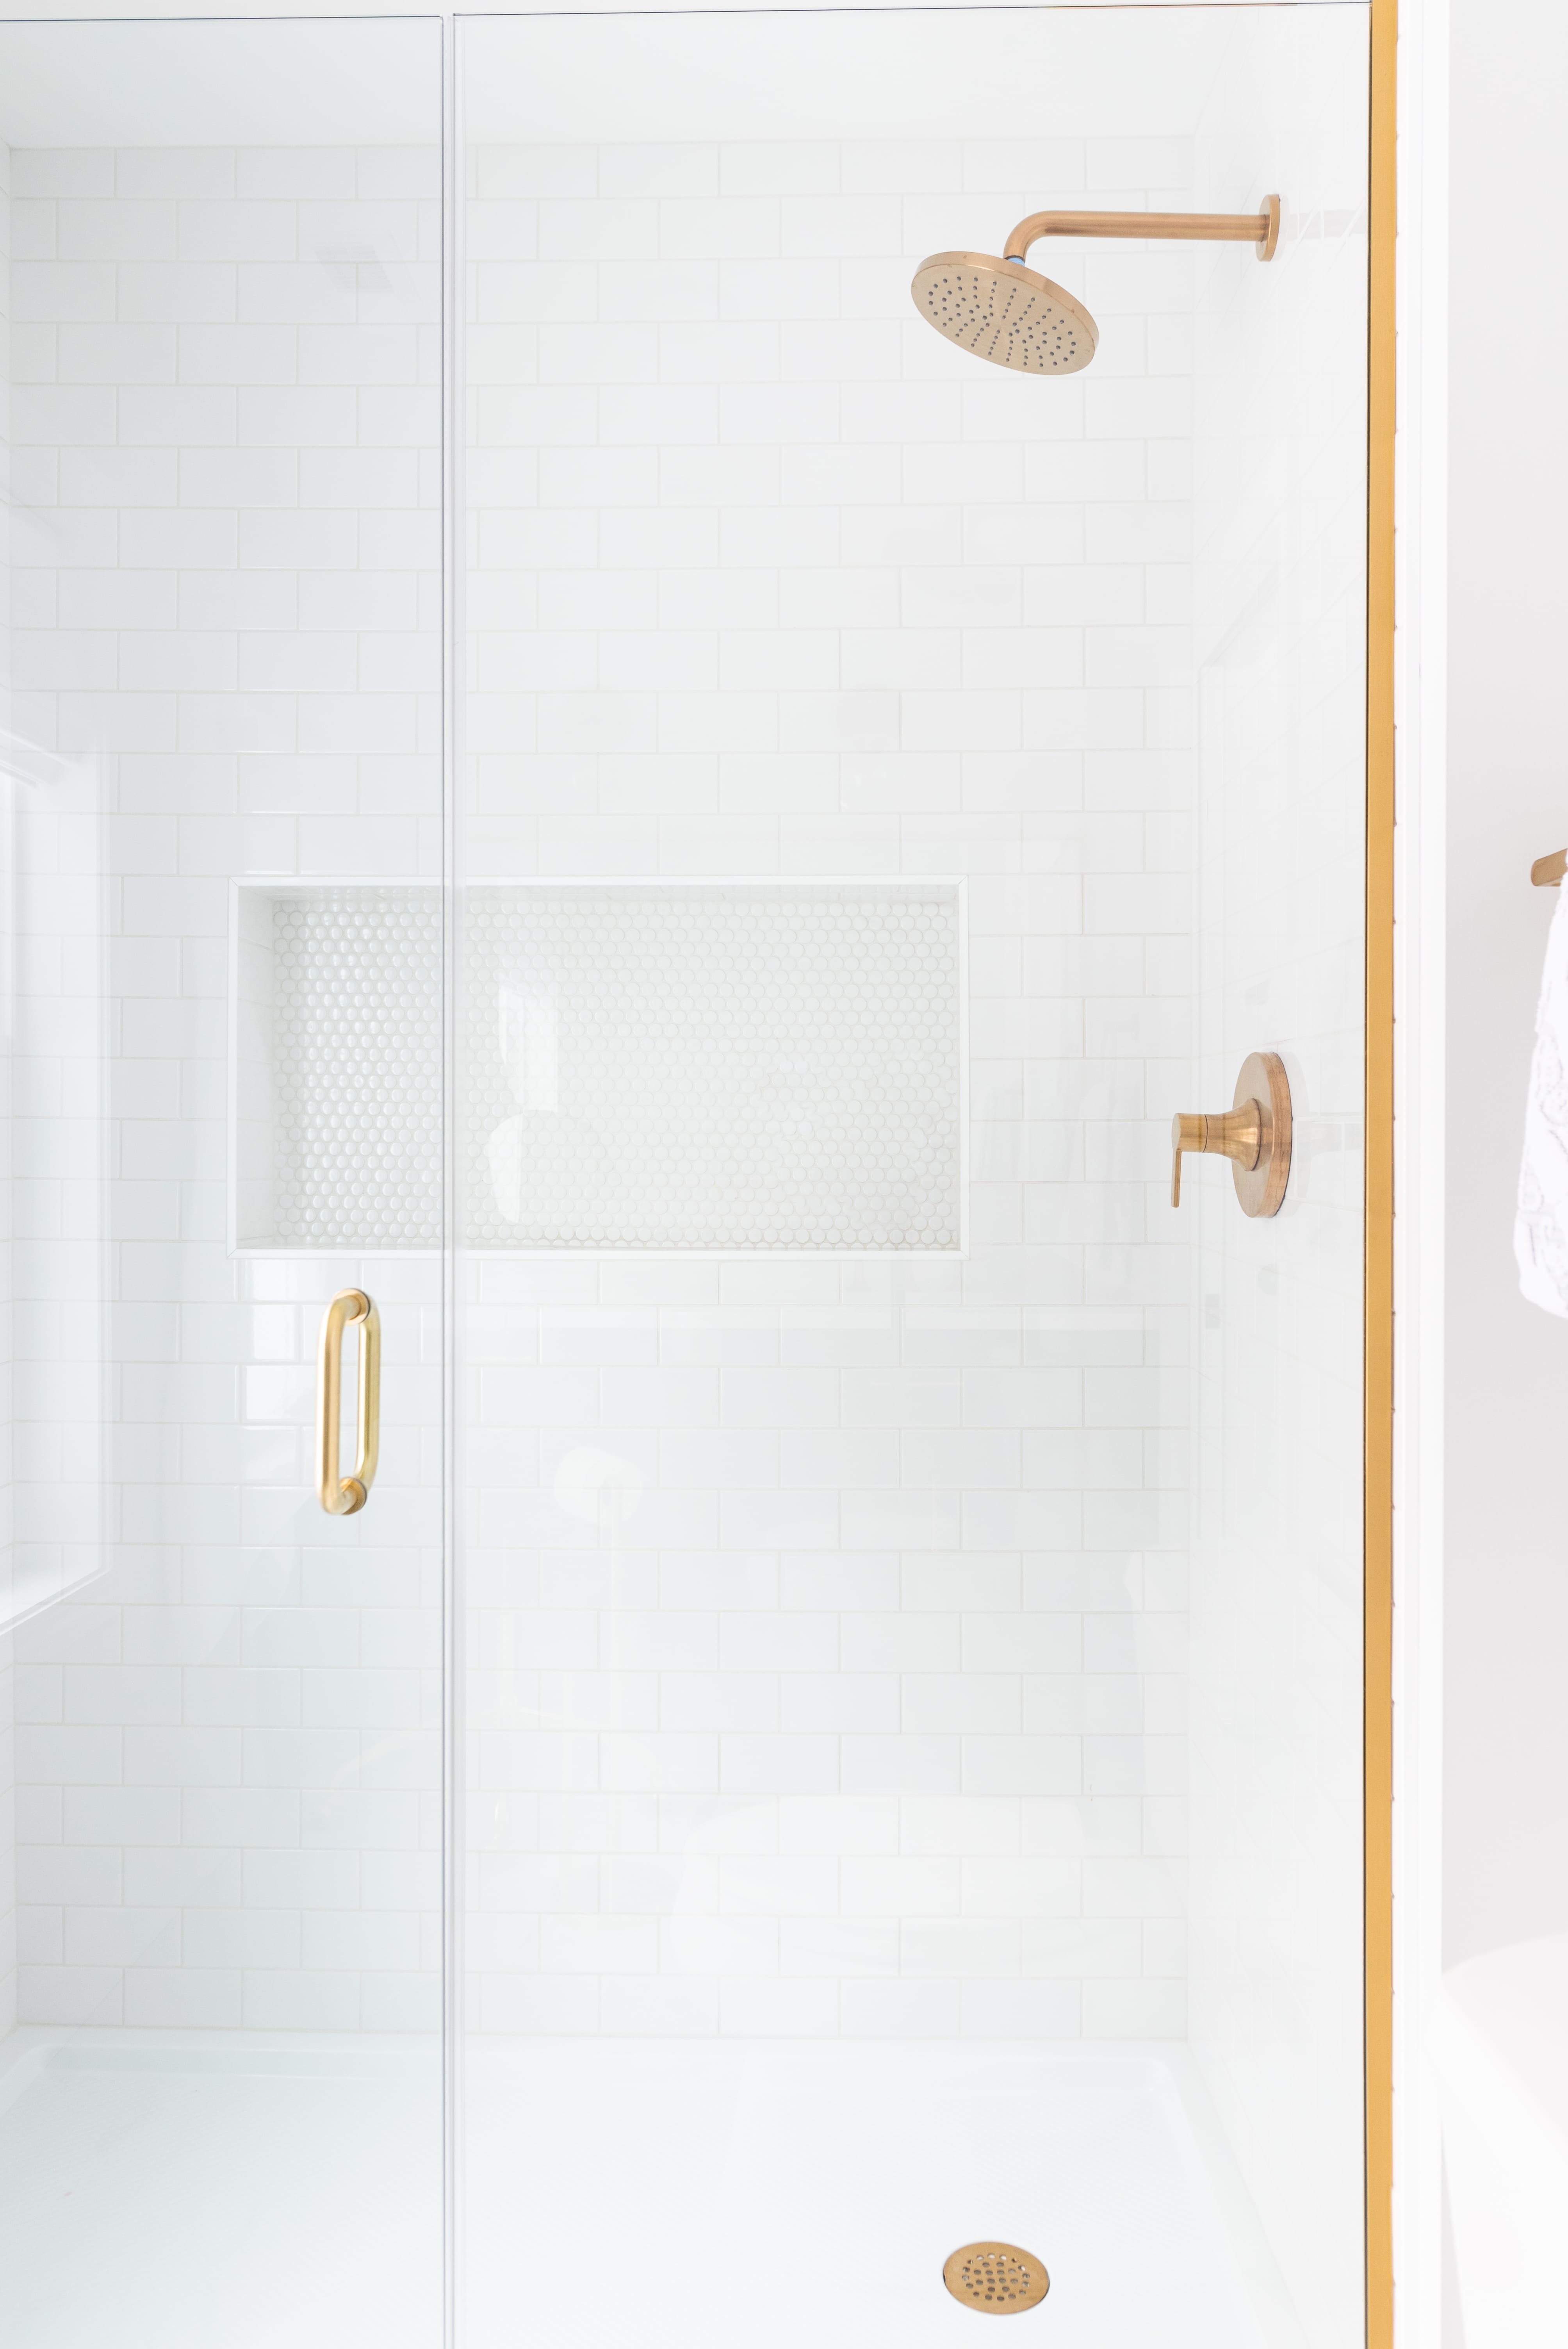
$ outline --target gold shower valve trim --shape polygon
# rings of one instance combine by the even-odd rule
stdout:
[[[350,1288],[336,1292],[324,1312],[318,1338],[316,1417],[316,1490],[321,1507],[333,1516],[354,1515],[365,1506],[378,1466],[380,1325],[377,1304],[365,1291]],[[359,1328],[356,1458],[352,1476],[340,1475],[340,1431],[343,1341],[346,1328]]]
[[[1178,1112],[1171,1121],[1171,1206],[1177,1208],[1181,1198],[1181,1159],[1184,1154],[1221,1155],[1231,1160],[1236,1195],[1244,1213],[1252,1217],[1274,1216],[1283,1203],[1289,1179],[1293,1129],[1290,1089],[1284,1061],[1276,1052],[1249,1054],[1239,1074],[1232,1110],[1215,1114]]]
[[[1183,1154],[1224,1155],[1248,1173],[1255,1169],[1261,1154],[1264,1126],[1262,1106],[1255,1098],[1249,1098],[1241,1107],[1212,1116],[1204,1113],[1178,1113],[1172,1120],[1171,1206],[1180,1207],[1181,1163]]]

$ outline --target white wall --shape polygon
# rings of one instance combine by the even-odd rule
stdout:
[[[1522,1299],[1510,1240],[1543,942],[1558,896],[1530,887],[1531,862],[1568,843],[1561,711],[1561,544],[1568,524],[1568,459],[1560,428],[1561,392],[1568,367],[1568,295],[1515,221],[1554,201],[1553,145],[1568,85],[1568,23],[1546,0],[1449,0],[1447,601],[1445,1331],[1443,1568],[1442,1954],[1446,1966],[1568,1925],[1568,1718],[1561,1697],[1568,1641],[1568,1539],[1558,1487],[1568,1395],[1568,1327]],[[1487,355],[1473,332],[1480,296],[1509,320],[1507,343]],[[1445,2260],[1442,2339],[1456,2349],[1463,2335],[1451,2271]]]
[[[1514,222],[1554,200],[1553,140],[1568,87],[1568,24],[1545,0],[1448,0],[1431,17],[1447,47],[1447,436],[1426,527],[1447,523],[1446,611],[1423,622],[1445,673],[1446,790],[1431,812],[1446,823],[1443,1460],[1441,1951],[1445,1966],[1568,1925],[1568,1727],[1561,1695],[1568,1638],[1568,1543],[1557,1486],[1568,1394],[1568,1328],[1520,1297],[1510,1240],[1543,942],[1558,899],[1529,885],[1531,862],[1568,842],[1561,717],[1561,543],[1568,524],[1568,466],[1558,419],[1568,355],[1568,295]],[[1506,343],[1488,357],[1473,332],[1480,295],[1510,321]],[[1445,2239],[1441,2338],[1458,2349],[1463,2329]],[[1435,2214],[1425,2227],[1437,2267]]]
[[[1568,843],[1568,769],[1563,740],[1563,539],[1568,533],[1568,451],[1560,420],[1568,366],[1568,291],[1527,228],[1555,199],[1555,152],[1568,79],[1568,18],[1543,0],[1452,0],[1449,456],[1448,1133],[1445,1888],[1445,1961],[1568,1926],[1568,1536],[1560,1475],[1568,1415],[1568,1326],[1520,1298],[1510,1238],[1542,944],[1557,895],[1531,889],[1531,861]],[[1480,306],[1507,326],[1497,339],[1476,333]]]
[[[5,825],[13,786],[4,752],[10,728],[9,627],[10,615],[10,150],[0,144],[0,827]],[[0,1378],[4,1427],[0,1449],[0,1621],[8,1620],[13,1559],[10,1502],[12,1450],[11,1340],[11,1043],[7,1021],[0,1019]],[[8,1634],[0,1630],[0,2034],[9,2029],[15,2017],[15,1925],[13,1645]],[[11,886],[12,842],[7,830],[0,830],[0,893]],[[13,906],[0,895],[0,956],[10,956]]]

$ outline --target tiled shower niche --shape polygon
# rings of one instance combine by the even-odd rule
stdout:
[[[464,893],[460,909],[458,1077],[462,1241],[474,1248],[530,1251],[954,1252],[964,1243],[961,894],[956,883],[637,884],[497,884]],[[428,1249],[441,1245],[441,894],[433,885],[278,883],[235,886],[232,942],[233,1236],[236,1249]]]
[[[442,1243],[442,936],[440,892],[434,885],[277,883],[235,885],[232,917],[232,1243],[240,1250],[431,1249]]]
[[[961,893],[954,883],[634,884],[613,885],[492,885],[463,894],[459,1146],[465,1239],[476,1247],[550,1250],[942,1252],[962,1246]]]

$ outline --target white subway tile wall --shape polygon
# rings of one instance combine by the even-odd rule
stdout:
[[[10,1004],[7,1000],[0,1041],[0,2036],[11,2028],[15,2019],[15,1833],[13,1646],[7,1630],[13,1609],[11,1221],[12,1170],[11,1147],[12,1094]],[[8,746],[11,726],[8,665],[4,651],[10,623],[10,150],[0,141],[0,746]],[[14,786],[9,756],[0,758],[0,790],[8,807]]]
[[[1192,1092],[1191,357],[1195,270],[1182,252],[1076,251],[1057,264],[1103,328],[1093,373],[1060,385],[995,379],[921,326],[906,279],[934,246],[985,246],[1041,200],[1176,205],[1191,197],[1189,141],[485,150],[469,159],[467,700],[457,843],[461,879],[965,878],[969,931],[970,1251],[952,1263],[472,1257],[460,1268],[459,1541],[465,1587],[469,2021],[488,2032],[1177,2036],[1184,2029],[1187,1245],[1164,1204],[1166,1123]],[[108,899],[113,969],[26,968],[20,1001],[40,1006],[20,1123],[24,1556],[67,1585],[106,1544],[108,1569],[15,1635],[25,2020],[388,2029],[435,2021],[439,1935],[439,1295],[436,1267],[399,1257],[232,1262],[225,1253],[227,884],[237,874],[407,879],[440,871],[438,314],[434,155],[321,150],[45,152],[15,157],[15,730],[58,764],[59,806],[35,812],[40,936],[87,937]],[[353,1279],[382,1302],[389,1361],[380,1509],[328,1522],[308,1493],[312,1341],[322,1300]],[[105,1366],[115,1439],[80,1523],[60,1522],[83,1366]],[[71,1153],[94,1074],[109,1081],[111,1164]]]
[[[1174,2037],[1184,2030],[1186,1245],[1166,1200],[1168,1118],[1191,1091],[1191,257],[1180,250],[1068,249],[1057,265],[1103,328],[1093,372],[1048,384],[995,374],[931,334],[908,300],[912,268],[932,248],[994,249],[1016,217],[1050,199],[1144,207],[1190,201],[1191,144],[1169,140],[483,147],[465,158],[468,682],[456,871],[466,885],[514,876],[963,876],[969,922],[970,1252],[948,1263],[468,1258],[459,1278],[459,1553],[465,1589],[468,2021],[485,2033]]]
[[[440,874],[439,157],[435,149],[20,151],[13,157],[15,724],[57,794],[32,805],[30,883],[54,956],[23,970],[19,1215],[23,1551],[37,1578],[79,1588],[16,1633],[20,2016],[29,2022],[410,2030],[437,2021],[439,1948],[440,1326],[437,1267],[397,1257],[234,1261],[226,1254],[227,936],[230,879],[259,874],[388,879]],[[387,1359],[380,1483],[363,1517],[329,1521],[313,1499],[309,1454],[315,1323],[326,1296],[357,1281],[382,1305]],[[86,1517],[61,1522],[102,1362],[109,1442]],[[100,974],[89,947],[107,929],[110,964]]]

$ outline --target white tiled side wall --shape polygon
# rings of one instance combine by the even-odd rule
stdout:
[[[1277,1220],[1249,1223],[1200,1174],[1192,1583],[1192,1795],[1191,2038],[1313,2349],[1357,2335],[1362,2324],[1362,1323],[1365,897],[1366,159],[1367,11],[1338,8],[1239,11],[1232,51],[1198,140],[1202,202],[1232,183],[1283,187],[1290,197],[1277,263],[1200,287],[1194,388],[1195,624],[1200,687],[1200,1035],[1202,1101],[1224,1099],[1245,1051],[1270,1044],[1284,1053],[1297,1120],[1289,1192]]]
[[[11,1479],[12,1459],[11,1305],[11,1060],[9,1034],[0,1035],[0,1623],[9,1619],[12,1568]],[[10,472],[9,468],[10,374],[10,150],[0,143],[0,746],[11,731],[9,678]],[[0,2035],[9,2030],[15,2018],[15,1851],[13,1644],[7,1634],[0,1630]],[[0,792],[10,792],[9,776],[0,776]]]
[[[439,873],[439,471],[438,160],[432,150],[22,152],[15,158],[15,660],[23,730],[69,780],[70,850],[55,879],[56,968],[33,978],[71,1018],[40,1032],[24,1130],[24,1449],[40,1492],[66,1472],[84,1406],[83,1358],[107,1352],[111,1382],[107,1571],[17,1634],[22,2015],[35,2022],[407,2029],[436,2021],[439,1901],[439,1313],[433,1266],[349,1257],[234,1263],[225,1255],[226,939],[230,877],[259,872],[366,877]],[[380,1483],[363,1517],[328,1521],[311,1496],[308,1440],[315,1322],[327,1295],[363,1280],[383,1307],[387,1362]],[[84,989],[72,927],[89,943],[107,924],[113,968]],[[97,1171],[100,1106],[81,1071],[108,1068],[108,1174]]]
[[[1007,378],[941,343],[910,306],[911,266],[932,248],[987,248],[1041,202],[1177,205],[1189,200],[1189,143],[491,149],[468,159],[469,699],[459,874],[965,874],[969,882],[974,1249],[961,1264],[472,1262],[458,1324],[465,1422],[459,1471],[469,1673],[469,2018],[482,2031],[1180,2035],[1183,2009],[1185,1234],[1168,1209],[1167,1122],[1190,1093],[1189,260],[1183,253],[1068,249],[1058,265],[1105,329],[1093,373],[1057,383]]]

